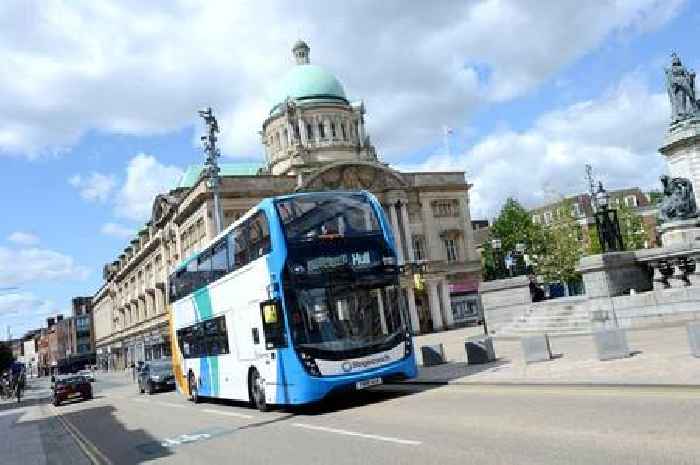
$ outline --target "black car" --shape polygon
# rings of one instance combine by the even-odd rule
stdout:
[[[138,373],[138,380],[137,378],[139,392],[151,394],[159,390],[171,390],[175,388],[175,381],[172,368],[172,363],[167,361],[150,361],[144,363]]]

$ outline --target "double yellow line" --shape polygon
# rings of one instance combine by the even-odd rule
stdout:
[[[93,465],[113,465],[113,462],[104,455],[93,443],[86,439],[82,433],[62,415],[60,411],[53,405],[49,404],[49,409],[75,441],[83,452],[86,455]]]

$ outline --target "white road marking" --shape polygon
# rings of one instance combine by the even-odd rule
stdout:
[[[358,437],[387,442],[391,442],[406,445],[410,445],[415,446],[423,443],[419,441],[397,438],[363,433],[314,425],[299,423],[293,423],[291,426],[336,434]]]
[[[210,409],[203,409],[202,412],[221,415],[233,417],[243,418],[246,419],[250,419],[255,418],[251,415],[229,411],[225,411]]]
[[[180,408],[186,408],[186,406],[181,404],[166,402],[156,402],[160,405],[169,407]]]
[[[14,409],[8,410],[1,412],[0,411],[0,416],[10,415],[24,412],[26,410],[23,408],[16,408]]]

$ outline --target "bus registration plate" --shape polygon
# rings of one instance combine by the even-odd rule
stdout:
[[[378,385],[382,384],[382,378],[370,378],[372,379],[368,379],[356,382],[356,389],[361,390],[359,389],[364,389],[369,387]]]

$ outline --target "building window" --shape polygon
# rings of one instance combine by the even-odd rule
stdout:
[[[331,130],[331,135],[333,139],[336,139],[337,135],[336,134],[336,128],[335,123],[331,122],[330,124]]]
[[[312,139],[313,137],[313,128],[311,124],[310,123],[306,123],[306,129],[307,139]]]
[[[426,259],[425,253],[424,242],[424,238],[421,236],[413,236],[412,244],[414,251],[414,256],[415,260],[420,261]]]
[[[319,138],[321,139],[325,139],[325,130],[323,122],[319,122],[318,124],[318,128]]]
[[[342,122],[340,126],[341,127],[341,131],[343,140],[347,140],[347,135],[345,126]]]
[[[636,196],[632,195],[630,195],[625,197],[624,202],[625,202],[625,206],[629,208],[635,208],[639,205],[638,204]]]
[[[535,224],[540,224],[540,216],[538,215],[533,215],[532,218],[532,223]]]
[[[552,213],[551,211],[547,211],[545,212],[544,213],[544,223],[545,225],[549,225],[551,224],[553,220]]]
[[[571,215],[575,218],[579,218],[583,216],[580,204],[576,203],[573,203],[571,211]]]
[[[454,217],[458,216],[458,202],[453,199],[449,200],[440,200],[434,201],[432,205],[433,209],[433,215],[436,217]]]
[[[457,246],[456,242],[454,238],[444,238],[444,242],[446,250],[447,260],[449,262],[454,262],[458,260]]]

